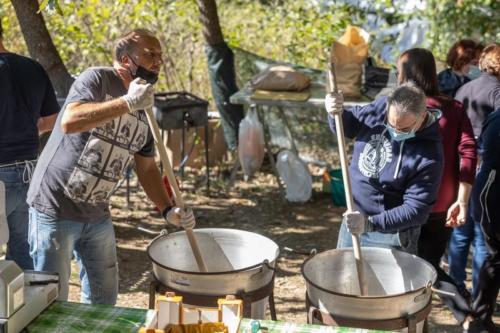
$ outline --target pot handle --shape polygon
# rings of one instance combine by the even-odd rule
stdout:
[[[422,293],[414,297],[414,303],[418,303],[426,299],[428,294],[431,291],[432,287],[432,283],[433,282],[429,281],[426,286]]]
[[[457,295],[454,293],[442,290],[432,287],[431,288],[431,289],[434,293],[445,296],[455,297]]]
[[[317,253],[317,249],[315,248],[311,249],[309,252],[303,251],[299,251],[289,247],[284,246],[283,249],[284,250],[291,253],[308,256],[311,257],[315,256]]]
[[[166,229],[162,229],[160,232],[154,231],[150,229],[143,227],[140,226],[136,228],[138,230],[148,234],[158,236],[153,239],[154,240],[155,240],[160,237],[168,235],[168,231]]]
[[[262,273],[266,270],[274,271],[273,272],[273,277],[275,274],[276,268],[270,265],[269,261],[266,258],[262,263],[259,271],[255,273],[250,277],[251,279],[260,277]]]
[[[263,269],[265,267],[270,270],[273,271],[277,270],[276,269],[275,267],[271,266],[268,259],[265,259],[262,264]]]
[[[255,274],[260,274],[266,270],[275,271],[276,269],[275,267],[271,266],[268,260],[269,259],[266,259],[262,262],[260,271],[257,273]]]
[[[456,296],[456,294],[451,292],[446,291],[433,287],[432,283],[430,280],[427,285],[427,289],[430,289],[437,294],[440,295],[454,297]]]

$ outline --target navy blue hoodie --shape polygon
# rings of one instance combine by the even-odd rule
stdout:
[[[344,133],[347,138],[355,138],[353,155],[349,170],[351,179],[354,203],[357,210],[370,217],[374,227],[374,231],[393,232],[421,225],[425,223],[436,199],[441,179],[443,164],[443,156],[440,131],[437,120],[441,114],[436,110],[428,110],[429,115],[426,127],[418,131],[414,138],[399,142],[392,140],[384,125],[386,117],[387,97],[382,97],[365,106],[346,109],[343,113]],[[329,116],[330,127],[335,132],[335,126],[333,118]]]

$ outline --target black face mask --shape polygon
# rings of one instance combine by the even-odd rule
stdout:
[[[134,79],[139,77],[140,78],[146,81],[147,83],[154,84],[158,81],[158,76],[160,75],[156,73],[148,70],[142,66],[136,64],[134,60],[129,56],[130,60],[133,62],[137,69],[136,70],[135,74],[130,71],[131,75]]]

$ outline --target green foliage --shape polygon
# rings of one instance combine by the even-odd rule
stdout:
[[[500,39],[500,30],[499,26],[500,18],[500,1],[496,0],[429,0],[429,8],[423,14],[430,22],[430,28],[427,34],[428,42],[428,46],[438,58],[444,59],[449,48],[454,42],[463,38],[473,38],[484,43],[498,42]]]
[[[338,5],[328,8],[313,6],[305,1],[268,1],[266,6],[257,1],[230,1],[221,2],[219,6],[219,12],[226,40],[229,44],[269,58],[281,60],[315,68],[323,68],[327,60],[330,45],[335,38],[340,36],[347,25],[351,24],[362,23],[362,13],[344,5]]]
[[[209,94],[207,82],[206,63],[202,42],[201,30],[195,1],[133,0],[93,0],[61,2],[61,7],[51,0],[40,3],[46,23],[55,45],[70,73],[76,75],[86,68],[92,66],[110,66],[113,61],[113,41],[126,32],[134,28],[142,27],[156,32],[164,48],[164,73],[160,77],[160,90],[188,90],[208,96]],[[26,49],[12,6],[8,0],[0,0],[0,15],[4,16],[5,40],[7,47],[13,51],[26,54]],[[57,8],[62,9],[62,15],[58,14]]]

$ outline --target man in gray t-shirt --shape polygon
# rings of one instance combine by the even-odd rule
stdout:
[[[121,37],[116,43],[114,67],[91,67],[80,75],[74,83],[59,115],[53,133],[40,157],[29,189],[27,201],[30,207],[30,229],[29,242],[35,270],[59,272],[61,290],[59,299],[67,300],[71,258],[73,253],[81,266],[82,301],[89,303],[115,304],[118,291],[118,275],[115,238],[109,208],[109,197],[118,183],[127,165],[134,159],[139,181],[149,197],[162,212],[168,223],[191,229],[194,225],[194,218],[191,210],[172,209],[172,204],[161,181],[161,176],[154,159],[154,142],[144,109],[152,107],[154,98],[154,87],[162,62],[161,46],[152,33],[138,28]]]

